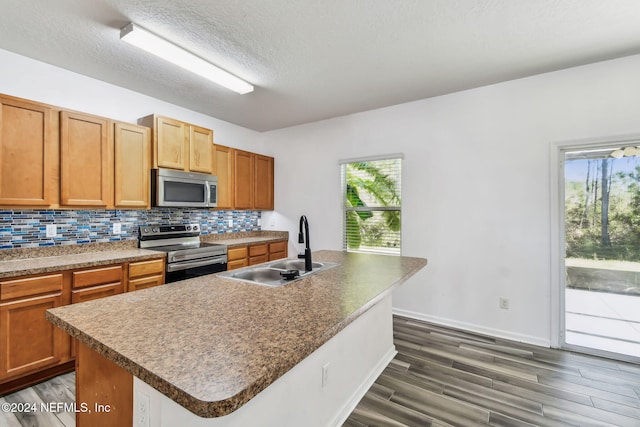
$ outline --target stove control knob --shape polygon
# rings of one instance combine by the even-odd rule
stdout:
[[[193,231],[198,231],[199,227],[198,225],[193,225]]]
[[[186,231],[191,231],[191,225],[187,225],[186,227]]]
[[[152,232],[158,232],[159,230],[159,229],[154,227],[153,229],[152,227]]]
[[[144,227],[143,230],[144,233],[149,233],[150,229],[148,227]]]

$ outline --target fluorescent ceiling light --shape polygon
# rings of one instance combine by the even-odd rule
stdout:
[[[250,93],[255,89],[252,85],[193,54],[133,23],[130,23],[121,29],[120,39],[124,41],[155,55],[163,59],[225,87],[240,94]]]

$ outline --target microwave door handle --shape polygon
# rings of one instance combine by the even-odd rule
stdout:
[[[211,205],[210,200],[210,196],[209,185],[208,181],[205,181],[204,185],[205,197],[205,205],[206,207],[210,207]]]

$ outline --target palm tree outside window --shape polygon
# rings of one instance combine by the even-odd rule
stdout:
[[[343,197],[343,248],[348,251],[381,253],[401,255],[401,163],[404,156],[401,153],[382,157],[345,160],[341,161],[341,170]]]

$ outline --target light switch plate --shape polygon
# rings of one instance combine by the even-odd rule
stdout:
[[[113,234],[116,235],[121,234],[121,223],[113,223]]]

